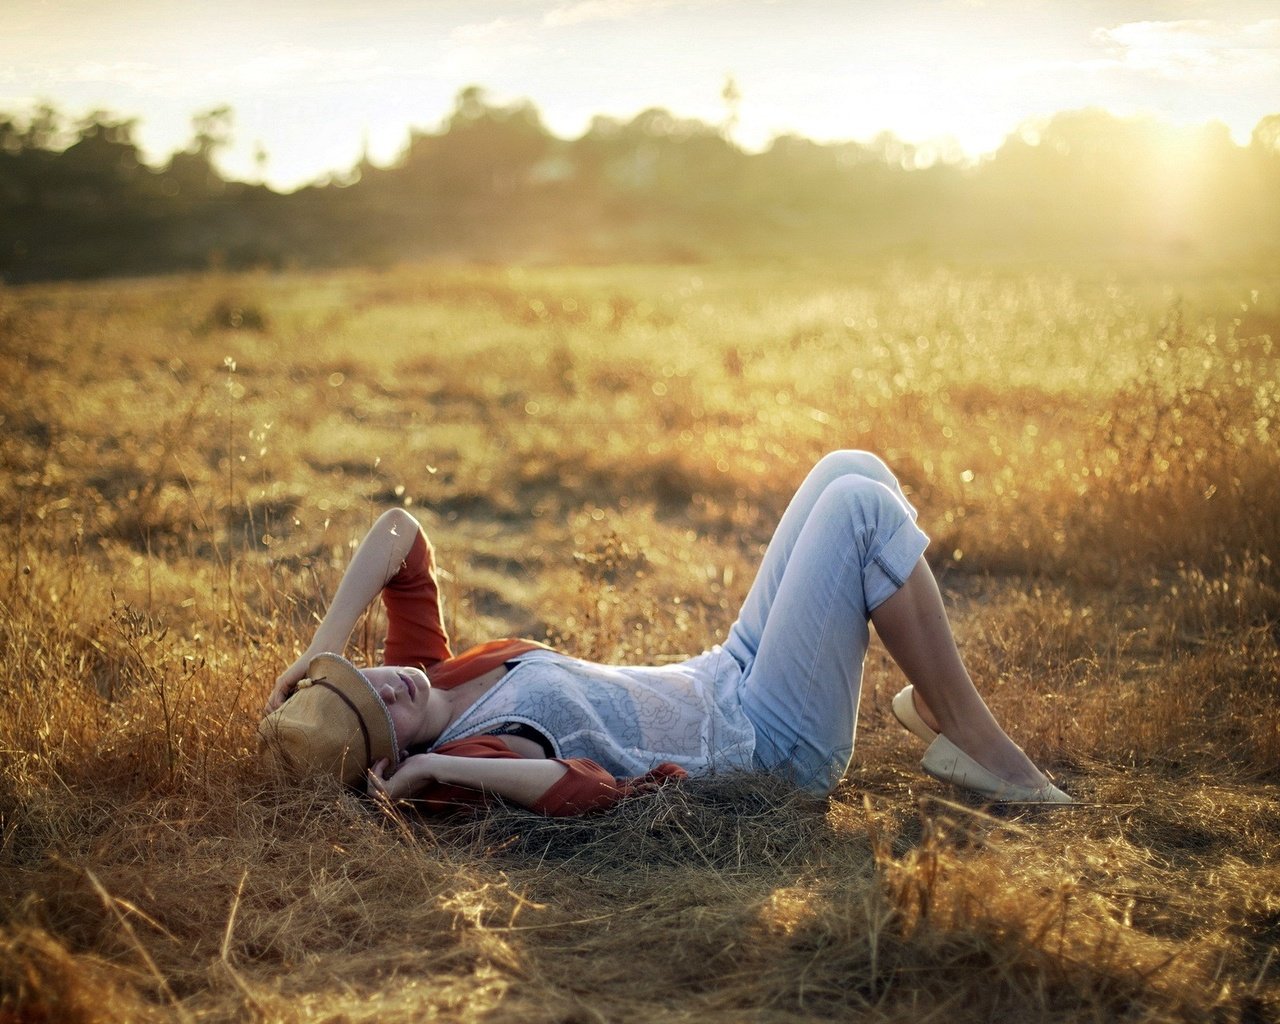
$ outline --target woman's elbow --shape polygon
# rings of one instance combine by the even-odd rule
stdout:
[[[405,509],[400,507],[395,507],[383,512],[375,524],[375,529],[385,529],[396,535],[407,535],[411,537],[417,532],[421,530],[421,526],[414,516]]]

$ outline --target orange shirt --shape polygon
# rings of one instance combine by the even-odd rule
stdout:
[[[489,641],[454,656],[442,621],[433,550],[420,530],[407,558],[383,590],[382,599],[389,619],[383,659],[387,665],[417,666],[427,672],[433,687],[447,690],[478,677],[531,650],[549,648],[535,641],[511,638]],[[687,774],[682,768],[665,762],[639,778],[619,781],[589,758],[555,759],[568,771],[541,795],[531,809],[552,816],[568,816],[604,809],[624,798]],[[414,798],[430,810],[437,811],[486,803],[486,796],[480,789],[432,782]],[[477,736],[444,743],[433,752],[455,756],[505,758],[520,758],[497,736]]]

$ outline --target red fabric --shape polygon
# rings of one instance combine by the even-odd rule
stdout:
[[[588,759],[558,760],[570,771],[543,793],[532,809],[549,816],[571,816],[607,809],[626,797],[653,790],[667,782],[687,777],[687,771],[672,763],[662,763],[640,778],[629,780],[616,780],[598,764]]]
[[[571,816],[607,809],[625,797],[652,790],[665,782],[686,777],[687,773],[675,764],[664,763],[640,778],[632,780],[616,780],[602,767],[589,758],[555,759],[567,769],[566,773],[542,794],[530,809],[548,816]],[[432,781],[411,798],[424,809],[433,812],[443,812],[460,808],[483,806],[489,801],[483,790]],[[478,736],[445,743],[434,752],[453,756],[507,759],[521,757],[496,736]]]
[[[547,646],[536,641],[512,638],[489,641],[471,648],[457,656],[433,666],[425,666],[430,668],[429,677],[433,687],[448,690],[488,672],[523,654],[533,650],[550,650]]]
[[[452,657],[449,639],[442,620],[433,549],[420,529],[409,553],[397,572],[385,585],[382,591],[382,600],[387,613],[388,625],[384,651],[384,664],[398,666],[418,666],[424,669]]]
[[[482,643],[454,657],[442,620],[433,549],[420,529],[405,561],[383,590],[382,597],[389,623],[384,648],[384,664],[417,666],[428,672],[432,686],[446,691],[482,675],[529,651],[551,649],[536,641],[508,638]],[[598,764],[586,758],[555,759],[567,769],[566,774],[544,792],[531,809],[550,816],[568,816],[606,809],[625,797],[652,789],[668,780],[686,777],[687,773],[674,764],[664,763],[638,779],[616,780]],[[486,804],[487,796],[479,789],[432,782],[412,798],[430,812]],[[520,758],[497,736],[479,736],[444,743],[436,753],[467,757]]]

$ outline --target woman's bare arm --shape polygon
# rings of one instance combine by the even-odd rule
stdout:
[[[531,807],[556,783],[567,773],[568,769],[557,761],[544,759],[492,759],[427,753],[409,756],[389,779],[384,776],[388,761],[382,759],[370,771],[370,787],[379,788],[392,799],[410,798],[427,783],[434,782],[463,786],[491,793],[526,807]]]
[[[345,572],[332,601],[307,650],[278,677],[267,704],[268,711],[278,708],[299,680],[304,677],[307,665],[315,655],[326,651],[341,652],[360,616],[379,594],[407,557],[420,530],[417,520],[405,510],[397,508],[385,512],[375,523],[360,545]]]

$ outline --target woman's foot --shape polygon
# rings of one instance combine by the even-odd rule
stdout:
[[[946,736],[951,743],[1000,779],[1014,786],[1036,789],[1050,784],[1048,780],[1020,748],[1007,735],[998,729],[993,733],[958,726],[955,730],[947,730]]]
[[[948,743],[939,749],[953,748],[991,777],[980,787],[968,786],[992,798],[998,782],[1013,790],[1024,794],[1054,788],[1049,780],[1038,770],[1021,749],[1001,731],[991,735],[991,730],[971,729],[958,726],[948,734]],[[904,727],[933,748],[941,731],[936,717],[912,686],[907,686],[895,696],[892,705],[894,715]],[[927,766],[925,770],[939,778],[938,773]],[[967,772],[976,778],[978,774],[968,767]],[[948,751],[948,764],[955,760]],[[965,785],[957,779],[948,779],[960,785]],[[936,767],[938,754],[933,759]],[[1064,798],[1060,790],[1054,790]]]
[[[1057,804],[1075,803],[1069,796],[1038,773],[1041,782],[1037,784],[1024,784],[1014,783],[990,771],[949,740],[946,736],[940,734],[927,750],[921,763],[922,769],[931,777],[969,790],[994,801]]]

